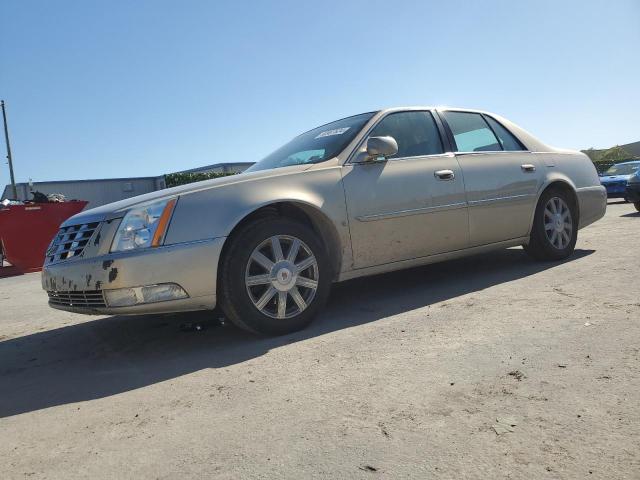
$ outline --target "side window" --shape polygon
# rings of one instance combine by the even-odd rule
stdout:
[[[502,147],[495,135],[481,115],[476,113],[466,112],[444,111],[443,115],[452,131],[458,152],[502,151]]]
[[[506,151],[517,151],[526,150],[526,149],[517,138],[498,122],[490,116],[485,115],[484,117],[487,121],[497,136],[503,149]]]
[[[414,111],[410,112],[400,112],[387,115],[371,132],[369,136],[390,136],[394,138],[398,145],[398,153],[390,158],[397,158],[440,154],[444,152],[438,129],[431,113],[424,111]]]

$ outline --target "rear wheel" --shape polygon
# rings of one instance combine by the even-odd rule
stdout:
[[[308,226],[284,218],[268,217],[249,225],[235,235],[222,263],[220,305],[225,314],[235,325],[251,332],[268,335],[284,334],[304,328],[309,324],[325,303],[329,292],[332,275],[325,249],[313,231]]]
[[[577,238],[577,230],[578,224],[577,213],[574,199],[563,190],[552,188],[543,193],[538,203],[535,214],[529,244],[525,246],[525,250],[533,257],[539,260],[560,260],[566,258],[574,251]]]

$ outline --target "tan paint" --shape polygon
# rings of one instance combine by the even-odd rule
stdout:
[[[602,217],[606,207],[606,196],[591,161],[583,154],[549,147],[507,119],[491,114],[521,139],[529,152],[482,152],[470,154],[446,154],[356,164],[351,162],[362,148],[370,129],[389,113],[408,110],[446,111],[428,107],[409,107],[380,110],[337,157],[321,163],[246,173],[155,192],[83,212],[64,222],[69,225],[91,221],[107,221],[96,233],[101,239],[86,249],[82,257],[44,266],[43,289],[88,289],[134,287],[153,283],[176,282],[188,292],[190,299],[125,309],[101,309],[100,313],[141,313],[214,307],[218,266],[224,242],[241,220],[261,207],[286,201],[321,219],[322,228],[330,230],[339,264],[338,281],[453,258],[527,242],[537,200],[546,187],[554,182],[564,182],[575,191],[580,204],[580,228]],[[169,225],[163,247],[124,253],[109,253],[110,246],[121,218],[131,206],[166,198],[179,198]],[[451,170],[456,176],[447,182],[435,179],[434,171]],[[524,171],[521,165],[534,165],[535,171]]]

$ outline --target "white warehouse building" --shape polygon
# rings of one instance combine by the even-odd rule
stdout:
[[[86,208],[92,208],[124,199],[166,188],[165,176],[143,177],[100,179],[52,181],[21,183],[17,183],[17,200],[32,200],[31,192],[37,191],[46,194],[62,194],[69,200],[75,199],[88,201],[89,203]],[[235,163],[221,163],[187,170],[175,173],[236,173],[241,172],[253,164],[249,162],[239,162]],[[13,199],[11,185],[6,185],[0,199]]]
[[[79,180],[22,183],[17,183],[17,200],[32,200],[31,192],[37,191],[46,194],[62,194],[69,200],[75,199],[88,201],[89,203],[86,208],[92,208],[127,198],[166,188],[164,176],[156,177],[123,178],[107,179]],[[4,190],[2,198],[13,198],[11,186],[7,185]]]

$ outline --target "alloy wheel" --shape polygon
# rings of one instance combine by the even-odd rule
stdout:
[[[552,197],[547,203],[544,210],[544,227],[546,236],[553,247],[559,250],[563,250],[570,244],[573,231],[573,223],[570,209],[567,204],[562,198],[556,197]]]
[[[254,249],[247,263],[245,274],[245,284],[249,297],[256,308],[262,313],[272,318],[283,319],[295,317],[304,311],[312,302],[318,289],[319,271],[317,260],[310,248],[301,240],[295,237],[286,235],[277,235],[266,239]]]

